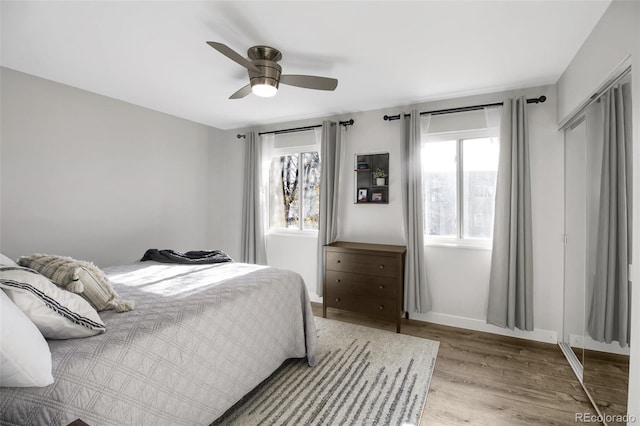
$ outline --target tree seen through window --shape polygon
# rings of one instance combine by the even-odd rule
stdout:
[[[319,153],[316,151],[284,155],[272,158],[270,174],[270,227],[274,228],[318,230],[319,218],[320,162]]]

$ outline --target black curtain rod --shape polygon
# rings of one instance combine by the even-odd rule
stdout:
[[[493,103],[478,105],[463,107],[446,109],[431,111],[420,112],[420,115],[428,115],[426,114],[436,115],[472,111],[482,109],[486,107],[497,106],[503,105],[502,101],[501,102]],[[546,101],[546,97],[544,95],[537,98],[533,98],[527,99],[527,104],[534,103],[542,103]],[[397,120],[401,118],[401,114],[390,116],[386,115],[382,118],[386,121],[390,121]],[[411,114],[404,114],[404,117],[409,117]]]
[[[316,128],[322,127],[321,123],[317,125],[302,127],[273,131],[265,132],[261,132],[257,135],[274,134],[285,134],[289,133],[300,132],[310,130]]]
[[[296,128],[265,132],[260,132],[259,135],[272,134],[282,134],[298,132],[310,130],[316,128],[322,127],[321,123],[320,125],[316,125]],[[354,119],[343,121],[339,121],[339,125],[346,127],[354,124]],[[238,139],[245,138],[246,134],[238,134],[237,137]]]

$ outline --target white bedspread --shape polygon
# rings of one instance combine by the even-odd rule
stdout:
[[[100,312],[107,328],[106,333],[88,338],[49,342],[53,360],[54,384],[43,388],[0,388],[0,424],[67,424],[78,418],[91,425],[208,425],[275,370],[287,359],[307,357],[310,365],[315,365],[316,331],[305,284],[300,276],[290,271],[239,263],[211,265],[170,265],[149,262],[105,269],[122,298],[135,300],[135,309],[127,313]]]

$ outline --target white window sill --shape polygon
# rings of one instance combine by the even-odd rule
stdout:
[[[425,239],[425,247],[451,248],[458,249],[466,249],[479,250],[492,251],[492,240],[487,241],[459,240],[435,240]]]
[[[316,238],[318,234],[318,230],[304,230],[282,229],[269,229],[266,233],[267,236],[276,236],[299,237],[303,237],[312,238],[310,237]]]

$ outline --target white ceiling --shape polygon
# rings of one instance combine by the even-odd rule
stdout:
[[[122,1],[1,1],[1,62],[3,66],[223,129],[227,129],[410,104],[420,101],[555,83],[606,9],[611,0],[501,1],[256,1],[252,2]],[[240,100],[228,100],[229,96],[249,81],[245,70],[207,45],[208,40],[222,42],[244,55],[248,47],[264,43],[283,51],[283,74],[310,74],[338,78],[340,83],[334,93],[282,86],[275,98],[259,98],[252,95]]]

